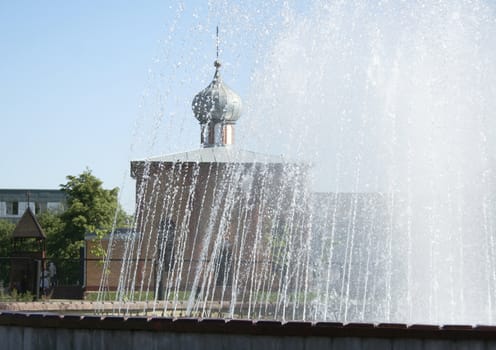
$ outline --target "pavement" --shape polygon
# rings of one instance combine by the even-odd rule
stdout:
[[[148,302],[134,302],[130,303],[110,302],[103,302],[79,300],[51,299],[52,300],[28,302],[0,302],[0,311],[17,311],[50,312],[54,311],[61,312],[68,312],[85,311],[89,312],[102,311],[112,311],[123,310],[142,311],[152,309],[161,309],[165,307],[164,302],[153,303],[152,301]]]

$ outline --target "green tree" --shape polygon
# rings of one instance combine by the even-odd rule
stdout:
[[[101,239],[111,231],[115,220],[117,227],[124,227],[130,219],[118,203],[118,188],[108,190],[102,187],[102,181],[93,175],[92,171],[88,169],[78,176],[67,176],[67,183],[60,185],[62,190],[67,196],[67,209],[61,213],[46,212],[39,215],[38,219],[47,236],[47,251],[48,259],[56,263],[59,283],[64,284],[72,284],[80,279],[80,268],[79,259],[80,249],[84,244],[84,237],[86,233],[96,233],[100,241],[100,247],[96,253],[103,257],[105,252],[101,247]]]
[[[15,228],[14,224],[8,221],[4,220],[0,220],[0,281],[2,281],[4,285],[7,285],[9,278],[9,268],[10,262],[8,258],[11,254],[12,248],[12,244],[11,237],[12,239],[12,234]]]
[[[12,235],[16,225],[6,220],[0,220],[0,257],[6,257],[10,256],[12,247],[12,241],[11,243]]]
[[[60,213],[48,211],[46,211],[37,215],[37,219],[43,229],[47,237],[46,244],[47,251],[50,257],[57,256],[61,258],[66,258],[68,257],[65,251],[65,244],[68,244],[64,238],[65,224],[62,220]]]
[[[110,232],[116,219],[116,227],[122,227],[126,225],[128,221],[128,217],[125,212],[118,203],[118,188],[108,190],[102,187],[102,181],[93,175],[91,170],[87,169],[81,174],[77,176],[67,176],[68,183],[61,185],[61,189],[67,194],[67,209],[62,213],[60,217],[63,224],[63,237],[57,237],[58,254],[67,258],[77,258],[79,255],[79,248],[83,245],[85,233],[96,233],[100,239]]]

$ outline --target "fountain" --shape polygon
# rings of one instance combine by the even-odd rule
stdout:
[[[244,71],[247,61],[257,62],[249,75],[250,89],[244,92],[244,113],[238,124],[237,147],[232,144],[233,126],[239,116],[239,102],[229,89],[221,109],[195,99],[193,105],[202,147],[194,151],[133,161],[132,172],[136,179],[137,211],[132,235],[111,242],[98,296],[103,303],[109,289],[116,289],[112,312],[124,318],[137,311],[170,319],[171,326],[136,325],[148,330],[154,327],[176,331],[224,332],[227,318],[242,334],[291,335],[291,325],[298,325],[302,336],[320,334],[317,325],[323,326],[327,335],[349,338],[494,338],[494,327],[405,326],[411,324],[494,324],[496,295],[496,157],[496,119],[492,117],[495,98],[496,9],[490,1],[411,2],[314,1],[308,9],[276,1],[255,7],[212,2],[214,17],[225,18],[226,51],[247,53],[245,57],[234,57],[225,76],[229,82],[249,79],[232,75],[236,71]],[[181,129],[186,122],[172,113],[166,114],[166,131],[159,126],[164,114],[156,116],[150,138],[152,146],[160,145],[155,129],[162,131],[170,143],[185,144],[184,139],[196,139]],[[117,271],[110,261],[119,253],[126,259]],[[183,316],[195,319],[193,329],[181,324]],[[215,88],[220,78],[218,64],[210,87]],[[192,69],[184,61],[173,74]],[[273,320],[256,327],[248,319]],[[197,79],[191,79],[190,85],[200,89]],[[315,322],[305,334],[306,322]],[[251,22],[262,17],[267,23]],[[189,110],[183,117],[193,119]]]
[[[165,298],[160,311],[165,315],[265,318],[292,320],[363,322],[493,323],[495,279],[495,202],[493,176],[496,164],[490,150],[494,148],[494,118],[490,118],[494,89],[494,69],[489,64],[494,57],[494,8],[490,3],[458,1],[438,4],[328,3],[316,2],[306,14],[285,7],[281,27],[262,65],[252,76],[253,88],[248,97],[244,144],[255,149],[267,149],[300,161],[259,160],[255,155],[248,163],[242,153],[220,139],[231,136],[231,127],[239,116],[239,102],[234,98],[235,119],[220,120],[218,127],[200,116],[202,147],[197,155],[178,154],[141,161],[137,186],[138,211],[133,238],[128,241],[124,251],[129,264],[122,267],[116,301],[123,302],[119,312],[127,313],[126,304],[151,298],[156,303]],[[199,154],[213,150],[232,154],[217,162]],[[174,239],[168,237],[172,231],[162,226],[174,223]],[[192,106],[198,119],[198,99]],[[222,10],[234,10],[228,4]]]

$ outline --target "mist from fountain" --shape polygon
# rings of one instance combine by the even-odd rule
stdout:
[[[494,115],[496,96],[496,11],[489,1],[387,2],[351,1],[316,1],[303,13],[295,6],[273,2],[281,16],[271,36],[270,49],[258,54],[262,63],[252,72],[240,142],[245,148],[264,149],[303,161],[285,163],[282,180],[274,182],[271,165],[249,166],[231,165],[221,172],[211,165],[206,181],[200,181],[198,164],[189,169],[192,181],[188,183],[180,164],[165,178],[138,186],[137,205],[152,208],[134,222],[135,234],[127,241],[116,300],[121,302],[118,312],[126,313],[129,303],[153,295],[157,306],[160,280],[166,270],[165,299],[169,301],[160,311],[166,315],[320,320],[352,322],[494,323],[496,295],[496,119]],[[173,218],[180,223],[172,240],[146,231],[150,224],[178,214],[177,203],[185,203],[184,218]],[[203,214],[193,214],[192,203],[205,203],[210,191],[214,192],[212,204]],[[213,7],[221,14],[239,11],[236,5],[219,2]],[[190,232],[191,221],[209,212],[203,228]],[[190,239],[200,251],[198,259],[187,259]],[[224,22],[225,30],[240,33],[235,20]],[[257,39],[267,26],[260,29],[250,23]],[[214,185],[209,191],[200,189],[210,180]],[[312,164],[308,174],[302,170],[302,164]],[[260,202],[253,206],[253,192]],[[145,168],[144,177],[151,176],[149,168]],[[255,8],[244,9],[255,16]],[[164,194],[163,182],[170,184]]]

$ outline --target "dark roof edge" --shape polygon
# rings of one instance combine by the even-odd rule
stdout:
[[[0,326],[8,326],[42,328],[83,329],[137,331],[151,331],[185,333],[211,333],[236,334],[257,336],[330,337],[382,338],[389,339],[403,338],[416,339],[449,339],[453,340],[466,339],[491,339],[496,340],[496,326],[444,325],[446,326],[397,324],[385,323],[380,324],[362,323],[349,323],[315,322],[295,321],[285,322],[266,320],[212,319],[190,318],[160,318],[109,316],[105,317],[76,315],[62,315],[51,313],[32,313],[8,312],[0,312]]]
[[[25,212],[17,224],[12,234],[12,237],[16,239],[17,238],[37,238],[46,239],[46,235],[43,230],[36,217],[29,206],[28,206]],[[29,220],[35,225],[36,231],[36,235],[27,236],[19,233],[19,229],[23,226],[29,223],[28,219]]]

